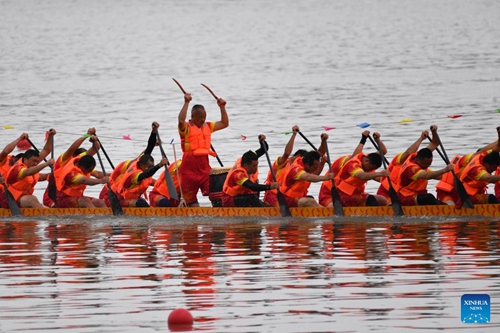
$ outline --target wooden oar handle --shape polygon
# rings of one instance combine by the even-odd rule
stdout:
[[[186,94],[186,92],[178,81],[174,78],[172,78],[173,80],[184,94]]]
[[[207,89],[216,100],[218,100],[219,99],[210,88],[206,85],[202,83],[200,84]]]

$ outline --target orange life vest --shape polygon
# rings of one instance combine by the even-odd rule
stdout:
[[[0,174],[5,178],[12,167],[11,163],[12,159],[16,156],[12,155],[9,155],[4,161],[4,162],[0,167]],[[1,186],[2,188],[4,187],[2,186]]]
[[[418,153],[412,153],[402,165],[397,179],[398,193],[406,197],[410,197],[418,194],[422,194],[427,192],[427,188],[428,180],[426,179],[419,179],[411,181],[409,184],[402,184],[401,180],[401,176],[407,169],[416,165],[420,168],[414,160],[417,154]],[[428,171],[429,169],[423,170]]]
[[[170,199],[168,188],[166,184],[165,173],[164,169],[158,178],[155,183],[153,191],[157,192],[162,195],[169,199]],[[177,193],[180,193],[179,180],[177,176],[177,168],[181,165],[182,161],[180,159],[173,163],[168,167],[168,172],[169,172],[173,180]]]
[[[481,180],[477,180],[472,178],[468,175],[472,168],[477,168],[479,165],[479,169],[486,171],[485,167],[483,166],[482,162],[485,156],[491,152],[491,150],[475,155],[467,165],[462,172],[460,178],[466,190],[469,195],[473,196],[477,194],[483,194],[486,192],[487,186],[489,182]]]
[[[126,160],[119,163],[111,173],[109,176],[110,184],[120,181],[120,180],[127,171],[130,166],[132,162],[136,161],[138,159],[129,159],[131,160]]]
[[[33,194],[35,186],[39,179],[39,173],[25,177],[19,180],[19,179],[15,182],[11,184],[8,183],[8,188],[11,193],[16,201],[20,198],[25,195],[29,195]],[[11,173],[18,164],[22,168],[29,168],[22,162],[21,158],[9,171],[7,175],[6,181],[8,182]]]
[[[236,184],[230,186],[229,181],[233,174],[237,171],[243,172],[246,177],[252,182],[257,183],[258,181],[258,170],[253,174],[248,174],[247,170],[241,166],[241,156],[236,162],[228,173],[225,180],[222,191],[226,194],[233,197],[238,195],[251,194],[255,194],[256,192],[249,189],[243,186]]]
[[[346,160],[352,155],[346,155],[336,159],[332,164],[332,173],[335,175],[339,174],[340,171],[346,162]],[[332,187],[332,180],[326,180],[322,182],[322,185],[326,187],[327,189],[331,191]],[[328,169],[324,175],[326,176],[331,173]]]
[[[62,170],[56,179],[56,185],[58,190],[64,193],[69,196],[74,197],[82,197],[87,185],[83,184],[76,184],[66,183],[66,177],[72,172],[76,171],[82,174],[86,177],[90,177],[90,173],[84,173],[77,165],[80,159],[81,159],[81,155],[73,158],[62,168]]]
[[[307,196],[308,190],[311,183],[307,181],[303,180],[293,180],[293,184],[287,185],[289,176],[292,170],[297,168],[305,172],[304,165],[302,157],[297,157],[293,163],[288,167],[288,165],[284,173],[283,178],[280,184],[280,192],[289,197],[294,198],[301,198]]]
[[[400,159],[403,153],[400,153],[394,157],[389,164],[387,168],[387,169],[390,173],[390,177],[392,186],[397,192],[399,186],[398,183],[398,178],[399,174],[402,164],[400,163]],[[389,188],[389,182],[387,177],[381,177],[381,178],[380,182],[382,187],[384,187],[387,191]]]
[[[138,176],[143,171],[139,168],[138,163],[132,163],[121,179],[113,184],[112,183],[112,188],[115,193],[119,193],[125,200],[134,199],[138,199],[141,195],[145,193],[147,189],[152,183],[152,177],[144,178],[139,184],[135,184],[132,182],[133,178]],[[128,180],[130,181],[128,187],[125,187]]]
[[[462,157],[459,155],[455,155],[450,162],[450,163],[454,165],[454,172],[459,178],[465,167],[470,161],[474,154],[473,153],[465,155]],[[452,192],[454,188],[454,178],[453,173],[449,172],[443,174],[441,180],[436,184],[436,188],[443,191],[448,192]]]
[[[196,156],[203,156],[210,155],[215,157],[216,153],[211,150],[211,131],[209,125],[205,122],[200,129],[190,121],[185,124],[188,126],[188,137],[181,137],[181,145],[182,151],[186,153],[189,152],[193,153]]]
[[[357,190],[362,193],[365,191],[365,185],[367,181],[351,175],[344,172],[348,166],[355,164],[359,164],[359,168],[362,168],[362,157],[368,156],[363,153],[359,153],[344,164],[341,169],[339,173],[335,175],[335,184],[338,189],[339,190],[349,195],[351,195]]]

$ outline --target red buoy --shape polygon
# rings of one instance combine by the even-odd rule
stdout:
[[[181,308],[177,308],[171,312],[168,318],[168,325],[171,326],[191,326],[193,323],[193,318],[191,314],[188,310]]]

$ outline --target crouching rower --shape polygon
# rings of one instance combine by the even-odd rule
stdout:
[[[291,165],[287,166],[280,184],[280,192],[284,195],[287,205],[292,207],[320,206],[314,197],[308,195],[308,190],[312,182],[320,182],[333,179],[335,175],[331,174],[323,176],[318,175],[322,172],[326,159],[320,155],[317,151],[310,151],[301,156],[296,158]],[[321,137],[323,144],[329,136],[323,133]]]
[[[104,184],[109,181],[108,177],[94,178],[90,177],[96,165],[96,162],[93,156],[84,154],[78,155],[67,162],[58,175],[56,179],[57,193],[56,208],[76,208],[81,207],[86,208],[105,207],[106,205],[104,200],[83,195],[87,185],[94,186],[92,185]],[[97,137],[93,136],[90,141],[97,142]]]
[[[427,192],[428,179],[440,179],[442,175],[452,170],[454,165],[448,164],[445,168],[438,170],[432,172],[429,168],[433,161],[433,151],[438,147],[439,143],[436,135],[433,135],[433,141],[425,148],[421,149],[416,153],[412,153],[402,165],[397,177],[395,189],[398,191],[398,198],[401,204],[406,206],[423,205],[438,205],[443,203],[437,200],[435,196]],[[431,132],[435,133],[437,130],[437,125],[431,125]]]

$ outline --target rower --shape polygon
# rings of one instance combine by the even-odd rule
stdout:
[[[210,181],[209,174],[211,170],[208,155],[217,156],[215,152],[211,149],[211,133],[228,127],[229,121],[226,109],[226,101],[221,98],[217,98],[217,103],[220,109],[221,119],[216,122],[206,122],[206,112],[204,106],[200,105],[194,105],[191,110],[191,119],[186,122],[187,113],[189,105],[192,99],[191,94],[187,93],[184,96],[184,103],[178,115],[178,129],[181,140],[181,147],[183,152],[182,163],[179,168],[181,184],[185,201],[188,206],[199,206],[197,198],[197,194],[200,189],[203,196],[208,196],[210,191],[209,186]]]
[[[24,208],[50,208],[40,203],[37,197],[33,195],[35,186],[39,180],[47,180],[48,174],[40,174],[40,171],[46,167],[54,164],[54,160],[50,158],[47,162],[39,163],[42,160],[51,152],[52,139],[56,132],[54,129],[50,129],[48,138],[43,149],[39,152],[33,149],[30,149],[25,152],[21,160],[18,161],[9,171],[5,179],[9,190],[11,192],[19,207]]]
[[[335,185],[339,193],[340,199],[343,206],[387,206],[387,201],[385,197],[378,195],[372,195],[364,191],[366,184],[369,180],[375,180],[385,176],[389,176],[389,171],[383,170],[378,172],[376,171],[382,164],[382,156],[377,152],[366,154],[360,151],[360,153],[350,156],[335,176]],[[375,138],[380,138],[380,133],[374,133]],[[360,143],[364,143],[365,136]],[[334,204],[330,203],[330,207]]]
[[[395,188],[398,193],[398,198],[401,205],[409,206],[420,205],[435,205],[444,204],[436,199],[433,195],[427,192],[428,179],[440,179],[442,175],[452,170],[454,165],[448,164],[445,168],[434,171],[429,170],[433,160],[433,156],[432,152],[438,147],[439,143],[436,135],[433,135],[433,141],[425,148],[419,150],[418,152],[410,154],[406,160],[402,165],[394,184],[396,184]],[[436,132],[438,127],[432,124],[431,129],[432,133]]]
[[[321,173],[327,159],[318,152],[325,152],[324,144],[328,138],[328,134],[324,133],[320,135],[322,143],[318,151],[310,151],[305,154],[296,158],[285,170],[279,190],[284,196],[288,207],[320,206],[313,196],[308,195],[308,190],[312,182],[321,182],[325,180],[330,180],[334,178],[333,174],[330,174],[323,176],[318,175]]]

